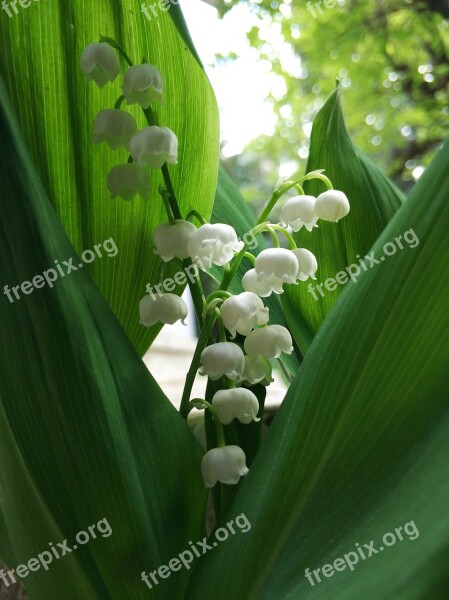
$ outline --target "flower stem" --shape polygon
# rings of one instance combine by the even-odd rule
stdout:
[[[120,52],[120,53],[128,64],[129,66],[133,66],[133,63],[129,57],[121,44],[112,38],[110,38],[106,36],[100,36],[100,42],[102,43],[106,43]]]
[[[273,225],[275,224],[269,226],[274,230],[279,231],[286,237],[286,238],[289,243],[290,249],[294,250],[295,248],[296,250],[296,244],[293,238],[287,230],[283,227],[279,225]]]
[[[217,447],[225,447],[225,439],[223,427],[215,408],[214,408],[212,404],[205,400],[201,399],[193,399],[190,404],[197,408],[209,410],[213,418],[216,432],[217,442]]]
[[[189,212],[186,216],[186,220],[189,220],[190,217],[195,217],[201,225],[207,224],[208,223],[201,214],[197,211],[193,209],[189,211]]]
[[[180,412],[186,419],[188,414],[188,407],[191,393],[194,381],[201,362],[201,354],[207,344],[212,331],[217,316],[213,312],[206,315],[192,360],[191,365],[187,374],[185,385],[182,396],[180,407]]]
[[[117,100],[114,106],[114,109],[120,109],[122,104],[125,99],[125,96],[123,95],[121,95]]]

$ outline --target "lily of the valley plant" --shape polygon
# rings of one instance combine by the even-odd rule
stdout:
[[[282,356],[293,352],[293,339],[287,328],[278,324],[270,324],[269,310],[262,300],[273,293],[282,294],[286,285],[296,285],[315,277],[318,267],[316,257],[307,248],[298,248],[290,232],[318,227],[319,220],[336,223],[350,212],[349,200],[342,191],[334,190],[331,182],[321,170],[278,183],[266,207],[248,234],[252,237],[265,233],[270,233],[274,247],[261,251],[256,258],[231,226],[223,223],[208,223],[200,213],[194,209],[182,216],[171,182],[167,164],[177,165],[178,140],[174,131],[160,125],[155,105],[161,101],[164,91],[164,78],[156,66],[145,64],[128,66],[123,78],[123,95],[118,99],[114,109],[106,108],[97,115],[93,127],[94,143],[105,142],[114,150],[122,146],[130,151],[129,163],[112,168],[107,182],[112,196],[130,200],[139,195],[147,200],[151,169],[163,169],[166,187],[158,189],[166,209],[168,222],[156,228],[153,235],[154,251],[165,262],[188,259],[206,274],[213,265],[223,268],[222,277],[217,289],[205,298],[199,276],[192,284],[192,297],[200,300],[195,303],[196,316],[200,327],[200,335],[183,392],[180,411],[186,417],[193,408],[209,410],[213,418],[216,432],[216,447],[209,448],[203,458],[201,468],[206,487],[213,487],[216,483],[237,484],[240,478],[248,473],[243,450],[238,446],[228,444],[223,427],[235,419],[245,424],[260,420],[258,398],[250,389],[256,382],[271,383],[272,364],[268,361],[276,359],[282,366]],[[93,79],[100,88],[118,75],[116,49],[130,62],[126,53],[117,42],[110,40],[89,45],[81,56],[81,65],[88,79]],[[170,292],[146,295],[139,303],[140,323],[149,328],[157,323],[172,324],[187,317],[187,307],[182,299]],[[214,393],[210,403],[204,398],[191,398],[192,384],[198,370],[212,381]],[[138,131],[134,118],[121,107],[125,98],[127,104],[138,104],[142,108],[149,124],[145,129]],[[228,290],[243,260],[251,265],[242,278],[243,293],[231,294]],[[306,195],[300,183],[313,179],[321,180],[326,188],[318,197]],[[291,189],[298,194],[287,199],[281,211],[282,223],[272,222],[268,219],[276,205]],[[258,368],[259,372],[256,378],[253,372]]]

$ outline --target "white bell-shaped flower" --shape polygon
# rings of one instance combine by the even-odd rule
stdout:
[[[233,445],[221,447],[211,449],[203,456],[201,464],[201,470],[206,488],[212,488],[218,481],[229,485],[238,483],[240,478],[248,473],[248,469],[246,465],[246,457],[244,452],[240,447]]]
[[[218,380],[221,376],[226,376],[231,379],[235,380],[242,377],[245,361],[243,351],[237,344],[230,342],[219,342],[206,347],[201,354],[201,360],[202,368],[199,374],[206,375],[212,380]]]
[[[278,294],[283,292],[282,284],[274,288],[263,279],[259,279],[259,277],[255,269],[251,269],[246,272],[242,278],[242,286],[245,291],[254,293],[261,297],[266,297],[270,296],[273,291]]]
[[[196,232],[197,228],[191,222],[183,220],[176,220],[175,224],[164,224],[157,227],[153,233],[153,240],[155,247],[154,251],[157,256],[158,254],[165,263],[176,257],[184,259],[189,257],[188,246],[188,242],[191,236]]]
[[[188,312],[187,306],[183,299],[175,294],[169,293],[157,295],[152,294],[144,296],[139,303],[140,324],[150,327],[158,323],[173,324],[179,320],[184,324],[184,320],[187,316]]]
[[[281,248],[271,248],[262,251],[256,258],[255,269],[259,280],[263,280],[266,285],[270,287],[272,291],[279,294],[283,292],[282,284],[288,284],[295,283],[299,269],[299,265],[297,260],[293,253],[289,250]]]
[[[252,386],[260,382],[263,385],[268,385],[274,381],[272,377],[272,366],[267,358],[260,356],[255,360],[251,360],[249,356],[245,355],[245,365],[242,380],[238,382],[245,381]]]
[[[106,142],[111,149],[116,150],[121,147],[129,149],[129,143],[131,139],[137,132],[137,123],[133,116],[123,110],[115,109],[106,109],[99,112],[95,119],[93,127],[93,143],[96,144]]]
[[[318,218],[315,213],[314,208],[316,199],[314,196],[306,195],[298,195],[287,200],[281,211],[281,218],[285,225],[289,225],[295,233],[304,227],[310,232],[316,225]]]
[[[123,91],[127,104],[139,104],[142,108],[147,109],[153,101],[162,102],[163,96],[163,80],[162,75],[158,69],[154,66],[149,64],[133,65],[128,68],[124,75]]]
[[[315,204],[315,213],[319,219],[332,222],[337,222],[348,214],[350,210],[350,206],[348,198],[342,191],[334,190],[329,190],[324,192],[317,197]]]
[[[257,416],[259,409],[259,403],[257,398],[253,392],[244,388],[236,388],[232,389],[220,390],[213,395],[212,404],[216,411],[221,422],[227,426],[236,417],[242,424],[248,424],[253,421],[261,421]]]
[[[109,81],[113,81],[118,75],[120,71],[120,65],[118,56],[115,50],[107,43],[99,42],[101,43],[93,43],[87,46],[81,55],[80,61],[80,65],[88,80],[93,80],[101,90]]]
[[[128,201],[133,199],[136,195],[140,195],[142,198],[149,199],[151,186],[149,173],[144,166],[136,163],[119,164],[112,168],[108,176],[107,184],[113,198],[119,196]]]
[[[166,161],[170,164],[177,164],[178,140],[175,134],[168,127],[148,126],[134,135],[130,142],[130,152],[134,160],[140,163],[149,165],[156,169],[161,168]]]
[[[299,264],[299,269],[297,279],[301,281],[306,281],[309,277],[312,279],[316,279],[315,275],[318,267],[317,260],[314,254],[307,249],[303,248],[299,248],[292,251],[297,259]]]
[[[207,270],[214,264],[218,266],[226,265],[232,258],[235,252],[240,251],[243,247],[243,242],[239,242],[235,230],[230,226],[226,224],[205,224],[198,228],[189,240],[188,245],[189,254],[194,262],[203,270]]]
[[[281,353],[289,354],[293,351],[292,338],[289,331],[284,327],[280,325],[270,325],[259,329],[253,330],[245,340],[244,345],[245,350],[251,360],[255,360],[257,357],[262,356],[266,358],[278,358]]]
[[[267,323],[269,318],[269,309],[265,307],[261,299],[254,293],[246,291],[237,295],[227,298],[223,303],[220,308],[223,324],[230,333],[233,338],[239,333],[246,337],[255,326]]]

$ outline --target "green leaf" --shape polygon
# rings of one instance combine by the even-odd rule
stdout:
[[[143,56],[160,69],[164,76],[166,92],[164,105],[158,108],[160,123],[171,128],[179,138],[179,163],[169,169],[183,214],[194,207],[208,217],[211,211],[216,185],[219,151],[218,110],[213,92],[202,68],[185,44],[168,13],[163,11],[150,21],[142,14],[140,0],[99,0],[87,3],[83,0],[60,1],[34,3],[17,17],[0,19],[0,68],[32,157],[47,193],[73,246],[80,253],[112,237],[119,250],[117,258],[96,259],[86,267],[137,349],[142,355],[156,335],[158,328],[147,330],[138,324],[137,306],[148,284],[158,283],[161,277],[161,262],[153,253],[151,235],[154,228],[167,220],[157,189],[162,180],[160,171],[151,170],[152,188],[150,202],[138,198],[128,203],[120,199],[111,200],[106,183],[107,175],[112,166],[128,161],[128,154],[123,150],[114,153],[106,147],[92,144],[92,123],[99,110],[112,107],[121,93],[122,76],[126,65],[122,59],[123,73],[101,91],[91,82],[87,82],[79,66],[79,58],[84,48],[104,35],[116,39],[123,45],[134,62],[140,62]],[[135,116],[141,128],[146,124],[141,108],[123,104],[123,108]],[[182,17],[179,8],[173,7],[170,12],[179,23]],[[163,276],[172,276],[176,267],[168,267]]]
[[[22,564],[67,538],[72,548],[76,534],[105,518],[112,529],[112,535],[98,537],[50,565],[50,569],[30,573],[25,581],[32,600],[59,598],[70,600],[138,599],[148,598],[172,600],[181,595],[189,573],[184,570],[161,586],[150,590],[140,579],[142,571],[150,572],[181,552],[189,540],[202,536],[205,494],[200,472],[202,450],[189,429],[152,378],[111,311],[84,269],[58,278],[52,286],[15,288],[20,297],[16,299],[12,288],[30,280],[62,261],[76,256],[45,193],[18,132],[12,109],[6,102],[6,91],[0,78],[0,195],[3,199],[0,215],[0,268],[3,291],[0,301],[0,363],[2,375],[0,384],[0,484],[1,530],[7,529],[7,539],[0,538],[0,556],[12,567]]]
[[[335,600],[394,599],[443,600],[447,597],[448,571],[442,559],[449,545],[447,446],[449,419],[447,400],[447,366],[449,359],[448,277],[444,276],[449,262],[447,198],[449,194],[449,145],[448,141],[372,249],[379,263],[361,275],[358,282],[347,286],[318,333],[276,417],[267,440],[220,524],[224,524],[244,512],[252,526],[249,533],[234,535],[212,551],[199,564],[186,597],[198,600],[289,600],[322,598]],[[384,543],[384,551],[362,561],[352,571],[348,568],[312,586],[305,577],[305,569],[318,569],[373,540],[377,549]],[[414,541],[405,535],[389,548],[383,540],[384,534],[413,521],[420,534]],[[390,242],[402,235],[403,249],[393,253]]]
[[[305,354],[318,329],[345,286],[337,284],[331,292],[322,284],[329,278],[335,278],[336,274],[362,259],[400,206],[403,199],[402,195],[371,161],[360,153],[353,145],[346,130],[340,102],[340,88],[337,88],[317,115],[313,125],[307,172],[323,168],[336,189],[344,190],[350,201],[351,209],[349,215],[336,224],[318,220],[319,227],[311,232],[302,229],[295,237],[298,247],[305,247],[316,255],[318,262],[317,280],[294,286],[287,287],[282,299],[282,305],[288,323],[296,342]],[[325,190],[324,184],[315,180],[304,184],[305,194],[317,195]]]

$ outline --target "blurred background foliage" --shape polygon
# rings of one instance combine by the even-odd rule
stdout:
[[[273,188],[273,171],[283,171],[291,174],[304,169],[307,160],[312,120],[340,79],[343,90],[343,108],[350,135],[357,146],[372,159],[406,193],[419,177],[448,133],[449,103],[449,2],[442,0],[415,1],[411,0],[326,0],[327,8],[324,1],[272,0],[205,0],[218,9],[222,16],[240,8],[239,4],[249,4],[257,22],[247,33],[249,42],[266,64],[266,70],[279,78],[275,91],[268,94],[267,100],[273,107],[277,120],[275,136],[260,136],[246,147],[244,153],[224,158],[225,167],[239,185],[247,199],[264,201]],[[235,54],[216,58],[225,61],[236,60]],[[268,25],[271,35],[265,35]]]

